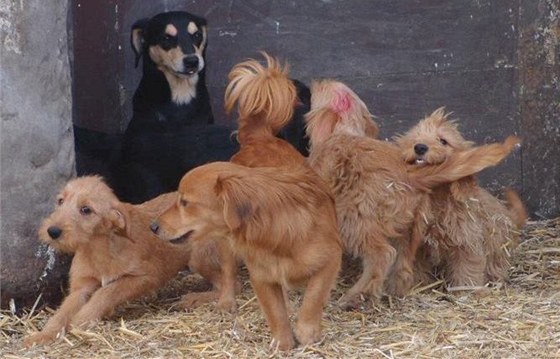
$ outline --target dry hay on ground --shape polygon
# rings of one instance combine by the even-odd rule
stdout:
[[[298,348],[287,353],[279,353],[269,348],[270,334],[249,284],[245,286],[242,294],[238,299],[240,309],[237,316],[219,313],[210,304],[189,313],[170,310],[170,305],[185,288],[201,287],[197,276],[182,276],[161,291],[155,300],[131,303],[118,311],[112,319],[101,322],[89,330],[70,333],[49,347],[26,350],[21,348],[21,337],[41,327],[50,313],[43,311],[17,317],[6,311],[0,314],[0,358],[180,358],[245,358],[278,357],[307,358],[560,358],[560,219],[529,223],[514,259],[509,283],[474,292],[460,292],[446,293],[441,284],[417,289],[414,294],[404,299],[387,298],[360,311],[346,312],[337,308],[334,300],[330,302],[325,312],[323,341],[312,346]],[[350,274],[344,273],[332,297],[339,298],[353,279]],[[297,303],[300,296],[294,294],[293,301]]]

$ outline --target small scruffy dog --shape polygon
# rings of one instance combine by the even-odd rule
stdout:
[[[454,287],[473,286],[481,286],[490,281],[497,281],[505,278],[509,267],[509,251],[517,242],[520,228],[525,224],[527,215],[519,196],[512,190],[506,191],[507,207],[500,201],[478,185],[474,176],[469,176],[456,181],[434,188],[429,198],[433,221],[430,227],[427,241],[418,253],[416,274],[423,280],[429,279],[429,275],[436,267],[442,270],[448,286]],[[473,147],[474,143],[463,138],[456,123],[448,119],[449,115],[441,108],[422,120],[405,134],[394,139],[402,151],[402,157],[412,170],[438,166],[456,152],[467,150]]]

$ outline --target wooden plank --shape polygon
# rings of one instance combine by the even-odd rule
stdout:
[[[524,139],[524,148],[522,162],[524,196],[531,212],[539,218],[550,218],[560,215],[560,21],[560,8],[556,0],[521,0],[519,44],[519,85],[521,90],[519,94],[519,110],[521,117],[521,129]]]
[[[499,168],[485,172],[481,177],[484,184],[495,191],[508,184],[520,189],[532,212],[548,217],[559,214],[559,184],[560,180],[558,134],[558,51],[554,52],[558,37],[557,22],[553,24],[554,0],[479,1],[409,0],[351,0],[307,1],[236,0],[227,2],[214,0],[185,1],[175,0],[160,1],[116,0],[105,6],[114,10],[113,4],[119,5],[114,26],[117,33],[116,47],[112,45],[111,64],[118,63],[115,79],[118,83],[118,124],[123,129],[131,116],[131,98],[141,74],[140,69],[134,69],[133,56],[129,43],[130,27],[136,20],[169,10],[186,10],[206,17],[209,22],[209,37],[207,81],[217,122],[226,124],[229,120],[223,111],[223,95],[227,74],[234,64],[248,57],[256,56],[258,50],[265,50],[290,61],[292,76],[308,83],[314,78],[334,78],[344,81],[357,91],[380,119],[383,136],[387,137],[408,127],[435,108],[445,104],[460,119],[465,136],[480,143],[499,140],[512,133],[521,133],[525,141],[522,155],[516,154]],[[114,114],[107,108],[104,116],[115,122]],[[114,92],[96,94],[98,98],[115,96]],[[550,178],[549,182],[542,184],[542,178]],[[549,165],[541,165],[543,157]]]

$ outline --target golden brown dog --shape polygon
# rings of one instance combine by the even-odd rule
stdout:
[[[325,185],[311,169],[301,166],[282,171],[275,168],[250,168],[227,162],[216,162],[193,169],[184,176],[179,185],[179,197],[175,205],[161,215],[157,221],[158,233],[161,239],[170,240],[187,236],[192,243],[202,239],[210,232],[233,233],[232,248],[248,267],[251,283],[271,329],[273,338],[281,350],[291,349],[295,344],[290,326],[284,289],[307,284],[295,331],[296,336],[300,343],[309,344],[320,339],[322,312],[340,267],[341,247],[337,233],[336,217],[332,199]]]
[[[231,162],[250,167],[277,167],[276,173],[284,172],[294,174],[302,174],[298,181],[308,181],[317,185],[314,191],[298,193],[299,200],[303,203],[314,201],[316,196],[331,197],[331,202],[322,204],[325,213],[296,211],[306,218],[323,224],[328,230],[319,232],[319,239],[325,246],[313,248],[314,253],[303,253],[307,256],[313,255],[319,258],[330,257],[330,263],[323,263],[317,278],[309,281],[306,293],[306,299],[300,311],[296,335],[300,343],[307,344],[319,340],[321,331],[320,326],[321,313],[339,269],[341,258],[341,248],[340,239],[336,229],[336,219],[332,196],[327,186],[315,172],[311,170],[303,156],[289,143],[276,137],[279,131],[288,124],[292,117],[294,108],[298,102],[297,91],[293,82],[288,76],[288,65],[283,66],[274,58],[263,52],[266,67],[255,60],[249,60],[234,66],[228,77],[230,81],[226,89],[225,100],[226,111],[230,112],[237,104],[238,116],[238,138],[240,145],[240,151],[232,157]],[[281,349],[290,349],[294,343],[285,312],[288,298],[285,285],[276,286],[273,302],[269,302],[272,295],[267,288],[268,284],[261,283],[262,279],[256,277],[252,282],[273,334]],[[308,227],[296,228],[297,220],[292,223],[278,221],[279,225],[291,227],[290,231],[300,231],[305,234]],[[314,270],[307,261],[297,267],[298,272],[307,273],[309,279]],[[280,302],[277,298],[278,287],[284,290],[284,299]],[[275,273],[276,281],[281,279],[280,273]],[[297,257],[290,255],[297,263]],[[247,247],[246,254],[252,249]]]
[[[228,112],[237,105],[239,116],[239,135],[240,151],[230,159],[235,164],[217,164],[190,172],[182,181],[179,191],[184,195],[175,208],[165,213],[161,218],[160,227],[177,229],[164,237],[169,238],[195,230],[189,236],[199,235],[208,231],[230,233],[234,251],[248,266],[252,285],[271,329],[274,342],[283,350],[292,348],[295,344],[288,317],[286,290],[292,285],[308,282],[299,315],[295,333],[299,343],[309,344],[320,339],[322,311],[339,270],[341,258],[341,246],[338,234],[333,200],[327,185],[309,168],[304,157],[287,142],[274,136],[290,121],[297,99],[294,85],[287,75],[287,68],[281,66],[278,61],[263,53],[267,63],[266,67],[252,59],[235,66],[230,73],[225,101]],[[198,201],[210,209],[201,211]],[[250,167],[268,167],[250,169],[239,165]],[[216,192],[221,199],[215,200]],[[183,223],[186,227],[175,227]],[[231,177],[215,178],[226,175]]]
[[[176,193],[165,194],[143,204],[135,206],[120,202],[100,177],[88,176],[71,180],[58,195],[55,210],[42,224],[39,230],[40,240],[60,251],[74,254],[70,270],[70,284],[69,293],[58,310],[41,331],[26,338],[23,345],[42,344],[54,340],[58,334],[74,326],[81,326],[110,315],[116,307],[125,302],[150,293],[161,287],[187,265],[204,275],[216,285],[220,287],[220,268],[218,263],[215,243],[203,242],[198,246],[192,246],[186,243],[169,243],[161,241],[151,233],[149,227],[151,220],[175,203]],[[201,264],[195,258],[215,258]],[[195,259],[189,263],[191,255]]]
[[[441,267],[448,286],[480,286],[489,281],[501,280],[505,278],[509,267],[509,251],[517,242],[518,234],[517,230],[524,225],[527,215],[522,202],[514,191],[507,191],[506,195],[509,209],[487,191],[477,185],[475,177],[470,176],[435,188],[430,196],[433,219],[428,236],[429,240],[423,247],[419,258],[418,268],[425,268],[417,273],[426,281],[426,271],[431,272],[434,267]],[[396,138],[404,159],[413,169],[434,167],[442,163],[455,153],[472,148],[474,144],[462,137],[455,122],[450,120],[442,107],[421,121],[404,135]]]
[[[311,111],[307,114],[308,134],[310,138],[310,164],[330,185],[334,192],[341,236],[346,252],[353,256],[362,259],[363,272],[360,278],[341,300],[343,305],[349,307],[356,305],[362,293],[377,296],[381,294],[386,277],[393,270],[392,278],[386,283],[389,292],[399,295],[405,295],[413,283],[413,264],[418,246],[423,240],[426,222],[422,215],[430,213],[428,197],[429,189],[477,172],[502,160],[511,150],[517,140],[512,138],[504,145],[496,144],[457,153],[442,165],[409,173],[398,148],[394,144],[372,138],[377,132],[377,127],[365,105],[354,92],[342,83],[326,80],[312,84]]]

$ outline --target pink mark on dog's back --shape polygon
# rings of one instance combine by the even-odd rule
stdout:
[[[337,113],[341,113],[345,112],[349,110],[352,104],[352,102],[348,93],[342,92],[337,92],[337,94],[334,100],[332,110]]]

